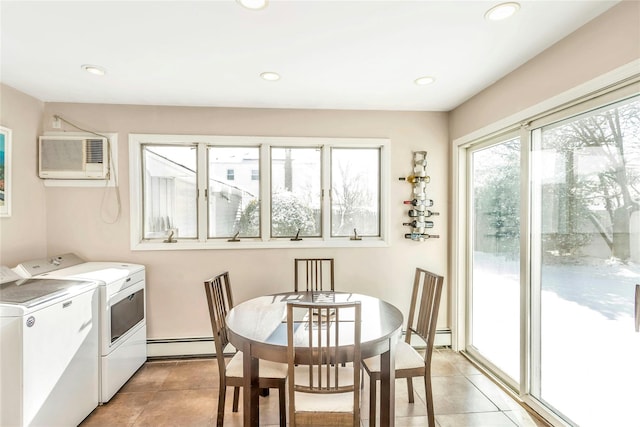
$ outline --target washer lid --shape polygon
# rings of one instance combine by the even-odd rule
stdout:
[[[74,292],[90,286],[95,286],[95,282],[75,280],[35,279],[21,279],[0,284],[0,303],[11,304],[17,304],[26,307],[31,307],[40,304],[68,293]]]

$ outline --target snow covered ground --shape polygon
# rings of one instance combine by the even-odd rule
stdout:
[[[626,264],[610,260],[577,259],[569,262],[551,264],[542,266],[540,398],[580,426],[640,426],[636,405],[640,405],[640,392],[637,387],[640,383],[640,333],[636,333],[633,315],[635,284],[640,284],[640,265]],[[474,256],[474,344],[484,355],[514,378],[519,379],[519,268],[517,261],[477,252]]]

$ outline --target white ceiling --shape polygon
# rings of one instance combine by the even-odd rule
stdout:
[[[267,8],[257,12],[243,8],[233,0],[201,1],[0,1],[1,35],[0,81],[46,102],[68,102],[239,107],[449,111],[614,5],[618,1],[572,0],[562,1],[522,0],[519,12],[508,21],[486,22],[484,12],[500,1],[418,1],[352,1],[272,0]],[[86,63],[100,65],[108,71],[104,76],[90,75],[79,68]],[[275,83],[262,80],[258,75],[264,71],[276,71],[283,77]],[[412,82],[423,75],[436,76],[435,84],[419,87]]]

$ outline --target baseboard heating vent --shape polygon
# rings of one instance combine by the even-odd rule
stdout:
[[[192,338],[166,339],[147,339],[147,355],[148,359],[166,358],[184,358],[207,357],[211,357],[215,356],[215,345],[212,337],[196,337]],[[232,351],[224,354],[226,355],[233,355]]]

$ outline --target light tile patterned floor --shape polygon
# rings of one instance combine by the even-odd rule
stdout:
[[[158,360],[147,362],[108,403],[97,408],[82,422],[81,427],[154,426],[206,427],[215,426],[218,390],[218,374],[215,359],[185,359],[181,360]],[[433,353],[432,376],[437,427],[539,427],[548,425],[529,413],[458,353],[445,349],[438,349]],[[406,380],[396,380],[396,426],[427,426],[423,381],[418,379],[413,382],[416,395],[415,404],[408,404]],[[278,426],[278,392],[272,389],[269,396],[260,398],[261,426]],[[242,404],[238,413],[231,413],[232,392],[229,387],[227,394],[225,425],[231,427],[242,426]],[[361,409],[362,427],[368,426],[368,384],[364,384]]]

